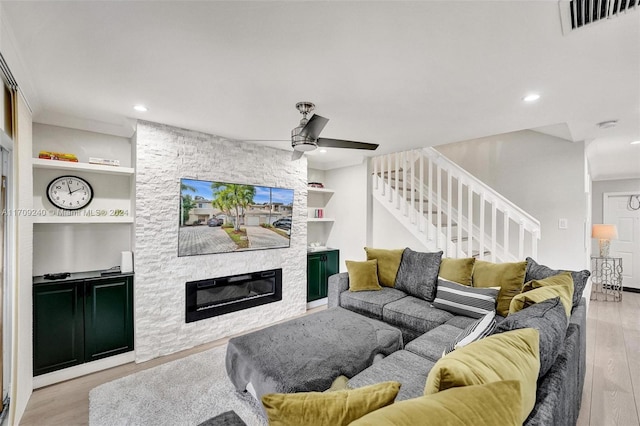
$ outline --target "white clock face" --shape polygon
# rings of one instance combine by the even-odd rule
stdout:
[[[67,210],[77,210],[86,207],[91,201],[93,197],[93,191],[91,185],[84,179],[74,176],[61,176],[51,181],[47,188],[47,196],[49,200],[54,206]]]

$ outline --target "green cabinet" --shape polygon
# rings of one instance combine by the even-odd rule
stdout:
[[[339,272],[339,250],[327,250],[309,253],[308,252],[307,271],[307,301],[309,302],[327,297],[327,287],[328,277]]]
[[[85,332],[85,362],[91,361],[133,350],[133,276],[116,278],[85,280],[84,328]]]
[[[63,283],[42,284],[33,287],[33,309],[34,375],[46,373],[84,363],[84,326],[83,287],[82,282],[67,282]]]
[[[99,273],[77,273],[64,280],[46,282],[40,277],[34,278],[33,295],[33,327],[34,375],[39,375],[87,362],[133,350],[133,275],[121,275],[106,277],[100,277]]]

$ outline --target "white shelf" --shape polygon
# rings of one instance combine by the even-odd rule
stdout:
[[[329,194],[333,194],[335,191],[331,189],[324,188],[320,188],[308,187],[308,193],[314,193]]]
[[[335,220],[336,219],[330,218],[307,218],[307,222],[334,222]]]
[[[52,160],[36,158],[33,158],[33,167],[43,169],[52,169],[74,171],[83,171],[95,173],[122,175],[133,175],[135,171],[134,169],[129,167],[109,166],[86,163],[80,163],[56,160]]]
[[[66,224],[93,224],[116,223],[134,223],[134,217],[120,217],[116,216],[112,217],[106,216],[35,216],[33,223]]]

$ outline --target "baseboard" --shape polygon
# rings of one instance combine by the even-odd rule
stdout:
[[[45,374],[33,377],[33,388],[36,389],[75,378],[135,361],[135,352],[131,351],[126,353],[71,367]]]
[[[328,298],[324,298],[320,299],[310,302],[307,303],[307,310],[315,308],[321,306],[327,305],[328,301]]]

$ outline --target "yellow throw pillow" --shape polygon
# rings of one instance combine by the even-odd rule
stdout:
[[[474,258],[461,258],[457,259],[451,258],[444,258],[441,260],[440,269],[438,275],[444,279],[468,286],[472,286],[472,276],[476,259]]]
[[[350,261],[345,261],[349,277],[349,290],[353,292],[371,290],[381,290],[381,286],[379,285],[377,271],[377,260],[372,260],[360,262]]]
[[[376,259],[378,262],[378,278],[380,285],[388,287],[394,287],[397,274],[401,261],[404,249],[396,249],[392,250],[386,249],[377,249],[365,247],[365,249],[367,256],[367,260],[371,260]]]
[[[532,280],[526,284],[524,288],[531,287],[534,289],[522,293],[514,297],[510,303],[509,314],[517,312],[536,303],[559,297],[564,307],[568,318],[571,314],[574,287],[573,280],[570,273],[566,272],[543,280]]]
[[[539,346],[539,331],[532,328],[524,328],[487,337],[452,352],[438,360],[428,375],[425,387],[425,396],[455,387],[483,384],[506,380],[519,380],[522,399],[520,422],[524,422],[535,406],[538,374],[540,369]]]
[[[331,392],[309,392],[285,394],[267,394],[262,397],[262,402],[267,414],[270,426],[296,426],[305,425],[310,426],[333,425],[337,426],[346,425],[370,412],[386,406],[393,403],[400,388],[400,382],[385,382],[350,390],[342,390]]]
[[[508,263],[495,263],[478,260],[475,264],[472,281],[474,287],[484,288],[489,287],[500,286],[501,290],[498,296],[496,310],[499,315],[503,316],[507,316],[509,312],[511,300],[521,292],[524,283],[527,261]]]
[[[568,284],[570,279],[572,285],[573,284],[573,280],[571,272],[561,272],[557,274],[543,279],[531,280],[524,284],[521,292],[523,293],[540,287],[555,285],[561,285]]]
[[[519,426],[523,423],[520,418],[522,413],[521,404],[520,382],[515,380],[501,381],[480,385],[457,387],[433,394],[398,402],[370,413],[353,422],[350,426],[378,426],[382,425],[411,426],[426,424],[433,426],[467,425],[482,426]]]
[[[328,389],[323,392],[332,392],[342,390],[346,390],[351,389],[348,385],[349,378],[343,375],[341,375],[335,378],[332,384],[329,389]]]

